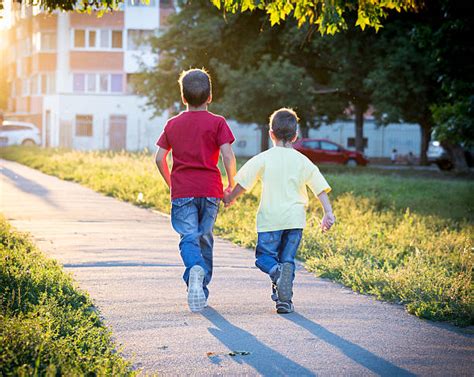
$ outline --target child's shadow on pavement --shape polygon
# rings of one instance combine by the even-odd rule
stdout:
[[[329,331],[322,326],[297,313],[293,313],[288,315],[283,315],[284,318],[305,329],[318,338],[338,349],[344,354],[355,362],[366,368],[376,374],[384,376],[415,376],[415,374],[397,366],[386,360],[372,353],[364,348],[341,337]]]
[[[250,351],[251,355],[240,357],[235,357],[234,360],[239,363],[244,362],[251,366],[261,375],[288,375],[315,376],[315,372],[308,369],[295,362],[256,339],[254,335],[232,324],[214,309],[208,308],[201,313],[217,328],[209,328],[209,332],[213,335],[232,351]],[[321,340],[334,347],[356,363],[379,375],[412,377],[414,374],[376,355],[360,346],[345,339],[329,331],[320,325],[297,313],[282,315],[282,317],[305,329]],[[221,359],[217,357],[210,360],[215,363],[219,363]]]
[[[284,375],[315,376],[315,373],[302,366],[264,344],[257,339],[250,333],[232,324],[214,309],[208,307],[201,314],[210,321],[216,328],[209,328],[209,332],[214,336],[232,351],[247,351],[251,354],[242,357],[237,356],[232,359],[239,363],[245,363],[253,367],[259,374],[267,376]],[[214,362],[221,360],[210,360]]]

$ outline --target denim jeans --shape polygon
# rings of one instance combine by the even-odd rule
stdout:
[[[275,276],[272,276],[279,264],[288,262],[295,266],[295,256],[302,238],[303,229],[286,229],[288,230],[283,230],[264,232],[259,232],[256,250],[256,266],[262,271],[270,275],[273,282],[275,281]],[[292,279],[294,279],[294,271],[293,275]]]
[[[188,198],[178,198],[172,200],[171,218],[171,222],[174,229],[180,236],[179,248],[181,257],[185,266],[185,271],[183,277],[184,281],[188,284],[190,270],[193,266],[198,265],[204,269],[205,275],[203,286],[206,297],[210,294],[206,286],[210,283],[212,277],[213,261],[213,246],[214,242],[212,233],[219,207],[220,199],[207,197]]]

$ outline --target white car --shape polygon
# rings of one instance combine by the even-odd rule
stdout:
[[[22,122],[16,121],[4,121],[0,128],[0,146],[21,145],[41,145],[41,135],[39,130],[36,126],[31,123]]]

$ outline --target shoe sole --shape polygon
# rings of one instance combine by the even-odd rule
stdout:
[[[203,268],[199,266],[195,266],[191,268],[190,272],[188,290],[188,303],[189,307],[192,312],[198,312],[203,310],[206,304],[206,299],[205,294],[203,288],[203,282],[205,273]]]
[[[292,297],[292,284],[293,266],[289,263],[283,263],[281,266],[281,271],[280,276],[277,283],[278,299],[284,302],[291,301]]]
[[[289,314],[294,312],[294,309],[285,309],[279,308],[278,310],[277,308],[277,313],[280,314]]]

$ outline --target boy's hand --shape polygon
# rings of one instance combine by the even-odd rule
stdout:
[[[230,198],[233,188],[230,186],[228,186],[224,191],[224,197],[223,201],[226,208],[227,207],[231,206],[234,202],[231,202]]]
[[[336,221],[334,214],[331,212],[327,212],[323,217],[322,221],[321,222],[321,229],[323,233],[328,231]]]
[[[224,197],[223,201],[226,208],[232,205],[235,202],[232,202],[230,198],[232,189],[229,192],[227,188],[224,192]]]

